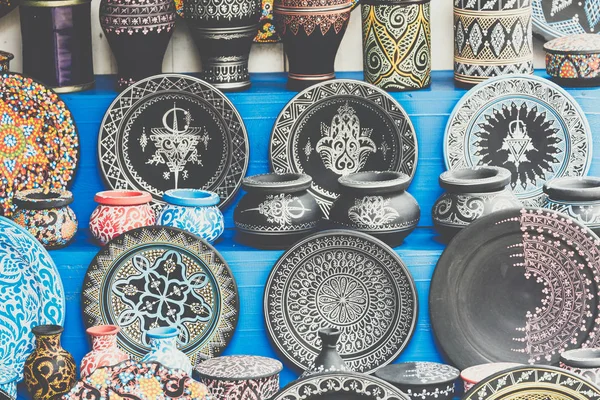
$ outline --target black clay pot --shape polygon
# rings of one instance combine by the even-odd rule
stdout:
[[[261,12],[261,2],[257,0],[184,0],[184,14],[201,57],[203,71],[202,78],[221,90],[226,91],[238,91],[247,89],[251,86],[248,68],[250,49],[257,31]]]
[[[545,184],[543,189],[547,197],[543,207],[565,214],[587,226],[591,229],[598,235],[600,235],[600,177],[563,177],[549,181]]]
[[[432,362],[409,362],[390,365],[381,368],[375,372],[375,376],[392,384],[415,400],[450,400],[454,398],[455,392],[455,384],[460,374],[459,370],[451,366]]]
[[[318,335],[321,341],[321,351],[315,359],[311,367],[305,371],[301,376],[304,377],[319,373],[330,372],[351,371],[337,350],[338,341],[341,335],[341,331],[335,328],[325,328],[318,331]]]
[[[278,32],[284,44],[284,49],[289,61],[289,70],[287,87],[291,90],[300,91],[316,83],[335,78],[334,68],[335,58],[348,24],[352,5],[352,0],[274,0],[274,18]]]
[[[0,73],[3,73],[9,71],[10,67],[10,61],[14,58],[13,54],[8,52],[0,51]]]
[[[439,178],[439,184],[446,191],[435,203],[432,210],[432,216],[435,227],[445,241],[449,240],[461,230],[477,219],[483,216],[499,210],[511,208],[519,208],[523,205],[512,192],[508,186],[511,180],[511,173],[506,169],[499,167],[486,166],[461,169],[444,172]]]
[[[242,186],[247,193],[239,202],[234,212],[234,221],[238,232],[237,236],[238,240],[249,245],[261,248],[286,248],[303,237],[315,231],[323,217],[322,212],[315,199],[308,191],[313,179],[307,175],[289,173],[291,174],[266,174],[249,177],[244,179]]]
[[[420,219],[420,208],[413,196],[406,192],[411,180],[405,173],[388,171],[389,172],[361,172],[340,177],[338,181],[341,188],[341,194],[334,202],[329,214],[330,223],[335,227],[358,230],[376,237],[393,247],[400,245],[403,241],[416,227]]]
[[[592,349],[593,348],[587,349],[576,349],[563,352],[560,357],[560,367],[584,377],[596,385],[600,385],[600,349],[596,348]]]

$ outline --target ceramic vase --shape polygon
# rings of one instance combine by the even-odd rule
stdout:
[[[158,362],[169,368],[177,368],[182,370],[192,377],[192,367],[190,359],[187,355],[178,349],[177,344],[179,332],[178,329],[171,327],[161,327],[151,329],[145,333],[150,343],[150,352],[142,358],[141,362]]]
[[[242,187],[248,192],[239,202],[234,212],[234,220],[237,231],[236,239],[246,244],[261,248],[286,248],[300,239],[316,230],[323,216],[322,212],[315,199],[308,191],[312,182],[312,178],[303,174],[276,174],[272,173],[253,176],[243,179]]]
[[[261,11],[261,1],[255,0],[184,0],[184,14],[201,57],[203,71],[201,77],[222,91],[235,91],[244,90],[250,87],[250,78],[248,70],[248,64],[250,49],[257,32]]]
[[[352,0],[274,0],[274,17],[277,30],[284,44],[284,50],[288,59],[289,67],[287,87],[291,90],[300,91],[316,83],[335,78],[334,68],[335,58],[348,24],[352,7]]]
[[[543,46],[546,53],[546,70],[553,80],[562,86],[600,86],[600,37],[596,34],[589,33],[585,34],[571,35],[557,38],[548,42]]]
[[[163,200],[167,203],[163,208],[157,219],[157,224],[179,228],[190,232],[199,236],[203,239],[211,243],[218,239],[224,231],[224,220],[223,215],[218,206],[221,198],[215,193],[208,191],[193,189],[174,189],[166,191],[163,195]]]
[[[17,384],[20,379],[20,377],[16,370],[14,370],[11,366],[5,365],[0,365],[0,399],[17,399]]]
[[[329,214],[329,221],[335,228],[352,229],[367,233],[382,240],[392,247],[400,245],[403,241],[416,227],[420,219],[420,208],[415,198],[406,191],[411,181],[410,177],[404,173],[388,171],[389,172],[361,172],[340,177],[338,180],[341,188],[341,195],[334,201]]]
[[[430,14],[430,0],[409,1],[401,0],[362,0],[361,4],[363,41],[363,68],[365,81],[388,91],[398,91],[413,90],[428,87],[431,82],[431,37]]]
[[[10,61],[14,58],[13,54],[8,52],[0,51],[0,73],[3,73],[9,71],[10,67]]]
[[[330,372],[351,371],[337,350],[339,339],[341,335],[341,331],[335,328],[324,328],[318,331],[318,335],[321,343],[321,350],[315,359],[313,363],[301,376],[304,377],[323,372]]]
[[[111,190],[97,193],[93,199],[99,204],[90,217],[89,229],[96,240],[103,245],[123,233],[139,227],[155,225],[156,219],[155,214],[150,204],[152,198],[149,193],[140,191]]]
[[[523,207],[521,203],[510,189],[511,173],[506,168],[488,166],[459,169],[445,172],[439,176],[439,184],[446,191],[436,201],[432,210],[432,216],[435,227],[443,240],[448,241],[459,232],[478,218],[498,210]]]
[[[98,368],[102,367],[115,365],[130,359],[129,355],[121,350],[117,346],[117,336],[120,330],[119,326],[111,325],[102,325],[89,328],[86,331],[92,340],[92,351],[85,355],[81,361],[80,368],[80,377],[84,378],[89,375]]]
[[[69,392],[76,382],[76,366],[72,355],[61,347],[60,338],[63,331],[63,327],[58,325],[40,325],[32,329],[34,335],[36,339],[36,346],[33,352],[28,357],[24,366],[24,378],[27,389],[34,400],[51,400],[58,399],[63,395]]]
[[[31,189],[15,193],[13,202],[16,206],[16,210],[11,217],[16,223],[22,226],[26,229],[47,249],[55,249],[63,247],[69,244],[77,232],[78,224],[76,216],[74,212],[69,205],[73,202],[73,196],[71,192],[54,189],[50,189],[47,193],[42,189]]]
[[[117,62],[118,69],[117,80],[117,90],[123,90],[143,78],[161,74],[163,60],[166,50],[174,29],[176,17],[175,4],[172,0],[100,0],[100,23]]]
[[[570,371],[585,378],[596,385],[600,385],[600,349],[596,348],[585,348],[583,349],[575,349],[563,352],[560,357],[560,368]]]

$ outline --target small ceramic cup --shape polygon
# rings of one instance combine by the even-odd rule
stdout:
[[[163,199],[167,204],[165,205],[157,219],[157,224],[160,225],[179,228],[190,232],[199,236],[206,241],[211,243],[217,240],[221,236],[224,231],[224,217],[218,206],[220,202],[220,197],[215,193],[208,191],[196,189],[174,189],[166,191],[163,195]]]
[[[593,348],[585,349],[576,349],[563,352],[560,357],[560,362],[559,366],[564,369],[584,377],[591,382],[597,385],[600,385],[600,348]]]
[[[65,246],[72,240],[76,233],[78,224],[76,216],[74,212],[69,206],[73,201],[73,196],[71,192],[67,191],[52,189],[49,190],[39,189],[21,191],[16,193],[13,201],[16,206],[16,212],[12,215],[12,219],[18,224],[22,226],[26,229],[47,249],[57,249]]]
[[[471,388],[484,379],[502,371],[521,366],[523,364],[513,363],[486,363],[467,368],[462,371],[460,376],[463,382],[464,388],[464,393],[468,392]]]

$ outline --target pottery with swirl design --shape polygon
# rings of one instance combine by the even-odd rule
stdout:
[[[106,366],[111,366],[130,359],[129,355],[121,350],[117,346],[117,335],[121,329],[115,325],[100,325],[85,330],[92,339],[92,351],[82,358],[80,369],[80,376],[84,378],[89,375],[98,368]]]

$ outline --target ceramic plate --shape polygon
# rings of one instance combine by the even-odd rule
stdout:
[[[569,94],[557,85],[543,78],[523,75],[493,78],[476,86],[467,93],[454,109],[447,126],[444,141],[444,155],[447,168],[451,170],[474,166],[489,165],[507,168],[512,174],[511,187],[519,199],[527,206],[542,206],[544,200],[543,185],[546,181],[563,176],[585,176],[589,169],[592,157],[592,135],[586,116],[577,103]]]
[[[70,112],[65,104],[54,92],[43,85],[31,79],[15,73],[0,74],[0,157],[3,161],[0,165],[0,213],[9,217],[14,210],[12,199],[14,193],[22,189],[43,188],[66,189],[75,174],[79,156],[79,140],[76,128]]]
[[[406,346],[415,328],[418,310],[418,300],[412,276],[405,265],[395,252],[382,242],[366,234],[343,230],[332,230],[313,235],[297,243],[280,258],[270,273],[264,295],[264,312],[268,333],[277,350],[294,365],[304,370],[310,367],[322,347],[316,331],[325,328],[337,328],[342,332],[338,345],[338,350],[351,370],[359,372],[370,372],[393,361]]]
[[[498,373],[482,381],[471,389],[468,393],[463,396],[462,400],[583,400],[592,400],[600,398],[600,389],[582,377],[561,369],[553,367],[522,366]]]
[[[442,254],[432,279],[430,293],[430,311],[432,326],[441,347],[453,364],[461,369],[488,362],[506,362],[546,364],[558,364],[560,352],[577,347],[598,347],[600,343],[599,326],[597,322],[600,305],[598,300],[600,273],[600,240],[591,230],[562,214],[535,208],[517,210],[503,210],[477,220],[458,234]]]
[[[180,332],[178,347],[190,357],[193,365],[220,354],[231,338],[237,323],[239,302],[236,283],[231,271],[219,253],[212,247],[196,236],[176,228],[155,226],[139,228],[128,232],[110,241],[96,256],[88,268],[83,288],[82,299],[86,327],[101,325],[118,325],[121,329],[118,338],[119,346],[134,358],[139,359],[149,351],[149,339],[145,333],[151,328],[163,326],[177,327]]]
[[[34,348],[35,340],[31,330],[35,326],[45,324],[63,325],[65,316],[65,298],[61,278],[51,257],[39,242],[26,230],[6,218],[0,217],[0,287],[0,366],[10,366],[21,376],[25,361]]]
[[[243,121],[232,103],[220,91],[203,81],[186,75],[167,74],[151,77],[136,83],[121,93],[108,109],[101,126],[98,147],[101,170],[108,185],[113,189],[129,189],[146,191],[152,194],[155,203],[162,204],[162,195],[166,190],[176,188],[189,188],[209,190],[219,194],[222,208],[230,202],[239,188],[246,171],[249,158],[248,136]]]
[[[559,37],[576,34],[589,33],[596,33],[600,32],[600,2],[597,0],[532,0],[533,26],[535,33],[542,36],[545,40],[549,40]]]
[[[361,171],[401,171],[413,178],[416,168],[418,155],[416,134],[411,121],[399,103],[384,91],[370,84],[353,80],[332,80],[315,85],[301,92],[288,103],[277,118],[270,141],[270,159],[272,171],[279,173],[305,173],[313,178],[311,191],[327,216],[332,203],[341,191],[337,180],[341,176]]]

